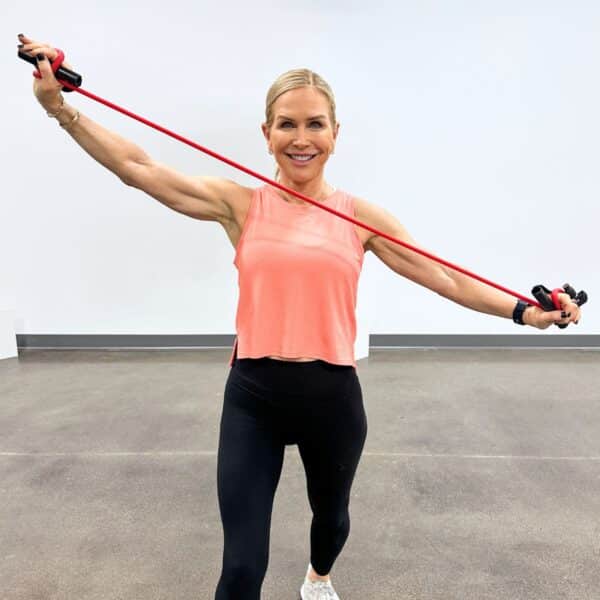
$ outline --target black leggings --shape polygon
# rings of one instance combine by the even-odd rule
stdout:
[[[344,546],[350,531],[349,504],[350,490],[366,438],[367,426],[360,385],[354,366],[334,365],[321,360],[308,362],[280,361],[264,357],[259,359],[235,359],[226,383],[220,429],[217,476],[219,506],[224,530],[224,550],[221,576],[217,587],[215,600],[259,600],[261,587],[268,565],[271,515],[274,497],[280,477],[286,445],[297,444],[306,474],[308,496],[313,516],[310,534],[311,552],[310,561],[317,574],[327,575]]]

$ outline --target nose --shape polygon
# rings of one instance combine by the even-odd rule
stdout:
[[[299,140],[295,140],[292,145],[295,149],[300,150],[304,150],[310,147],[310,144],[307,142]]]
[[[306,133],[306,129],[303,127],[298,127],[296,130],[296,136],[292,144],[300,149],[308,147],[311,143],[307,140]]]

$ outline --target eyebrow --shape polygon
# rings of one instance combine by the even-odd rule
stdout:
[[[326,115],[317,115],[307,118],[308,121],[320,119],[327,119]],[[295,119],[282,115],[280,115],[276,118],[286,120],[295,121]]]

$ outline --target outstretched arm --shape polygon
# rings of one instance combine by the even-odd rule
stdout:
[[[233,219],[233,205],[243,190],[235,182],[215,177],[188,176],[154,160],[140,147],[79,113],[76,109],[65,102],[61,93],[62,87],[55,77],[50,64],[57,56],[56,50],[51,46],[23,36],[19,39],[22,44],[21,51],[37,58],[41,79],[34,79],[34,94],[45,110],[54,116],[75,141],[93,158],[120,178],[125,184],[142,190],[173,210],[201,220],[217,221],[224,224]],[[65,67],[71,68],[65,61]]]
[[[372,234],[367,243],[366,247],[395,272],[465,307],[484,313],[511,319],[517,301],[507,293],[497,290],[470,277],[443,265],[378,235]],[[416,243],[402,224],[386,210],[364,200],[355,198],[356,219],[424,251],[432,253]],[[569,294],[559,294],[562,310],[547,312],[535,306],[528,307],[523,314],[524,323],[543,330],[554,323],[566,324],[580,321],[580,307],[572,301]]]

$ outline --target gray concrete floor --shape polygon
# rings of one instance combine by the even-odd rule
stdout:
[[[432,349],[376,350],[358,365],[370,430],[352,490],[350,537],[331,574],[341,600],[596,600],[600,598],[600,352],[589,350]],[[222,539],[216,492],[216,447],[229,350],[119,351],[26,351],[18,359],[0,360],[0,599],[5,600],[212,600],[220,571]],[[271,558],[261,597],[267,600],[296,599],[308,563],[310,515],[303,469],[295,446],[289,446],[275,502],[271,536]]]

